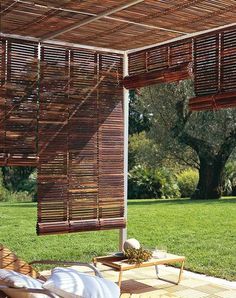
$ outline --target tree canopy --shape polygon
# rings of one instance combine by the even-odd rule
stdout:
[[[149,116],[149,130],[148,135],[159,146],[158,155],[159,159],[169,158],[198,169],[199,171],[199,182],[193,198],[217,198],[221,196],[222,180],[223,173],[226,163],[234,151],[236,144],[236,109],[230,109],[213,111],[195,112],[188,111],[188,101],[190,97],[194,96],[193,83],[189,80],[178,83],[164,84],[143,88],[139,97],[139,111],[142,115],[142,111]]]

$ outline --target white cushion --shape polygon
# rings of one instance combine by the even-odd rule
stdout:
[[[0,269],[0,285],[6,286],[14,288],[25,288],[42,289],[42,282],[31,277],[26,275],[21,274],[11,270]],[[13,291],[9,289],[3,289],[5,290],[1,290],[4,292],[12,298],[48,298],[48,295],[29,293],[22,293],[19,291]]]
[[[118,286],[114,282],[110,281],[94,276],[87,274],[81,273],[74,269],[70,268],[59,268],[59,267],[52,270],[52,274],[50,278],[43,284],[43,288],[47,289],[52,292],[64,298],[80,298],[78,297],[87,298],[119,298],[120,294],[120,290]]]

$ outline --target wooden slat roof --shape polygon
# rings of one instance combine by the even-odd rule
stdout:
[[[159,43],[205,30],[217,28],[221,26],[232,24],[236,22],[236,0],[230,0],[146,0],[142,1],[122,0],[45,0],[0,0],[1,6],[1,22],[0,31],[4,34],[11,34],[34,37],[41,39],[51,39],[78,44],[121,50],[128,50]],[[66,30],[65,29],[75,26],[78,26],[74,29]],[[53,36],[55,32],[60,34]],[[128,7],[124,6],[128,3]]]

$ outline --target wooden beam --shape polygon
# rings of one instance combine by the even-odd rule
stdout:
[[[128,145],[129,125],[129,92],[127,89],[123,88],[123,96],[124,116],[124,217],[127,223],[127,215],[128,189]],[[120,229],[119,251],[122,251],[124,242],[127,240],[127,227],[124,229]],[[124,53],[123,62],[123,77],[124,77],[128,75],[128,55]]]
[[[97,15],[75,23],[64,28],[59,30],[57,30],[51,33],[46,34],[39,39],[42,41],[43,41],[47,39],[52,39],[60,35],[70,31],[81,27],[95,21],[120,11],[137,4],[144,1],[145,0],[131,0],[126,3],[115,7],[115,8],[108,9],[102,12]]]

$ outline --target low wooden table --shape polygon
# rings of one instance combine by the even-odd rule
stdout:
[[[146,262],[145,262],[138,264],[129,264],[124,256],[120,256],[112,255],[108,256],[96,257],[93,260],[95,267],[98,262],[111,268],[117,271],[119,271],[119,276],[118,283],[119,287],[121,286],[122,276],[123,271],[127,271],[133,269],[146,267],[155,266],[157,277],[162,280],[177,284],[180,282],[184,266],[185,258],[184,256],[179,256],[167,253],[165,258],[160,259],[158,258],[153,258]],[[180,271],[179,274],[177,282],[170,281],[159,277],[158,272],[158,265],[170,264],[174,264],[172,263],[181,263]]]

